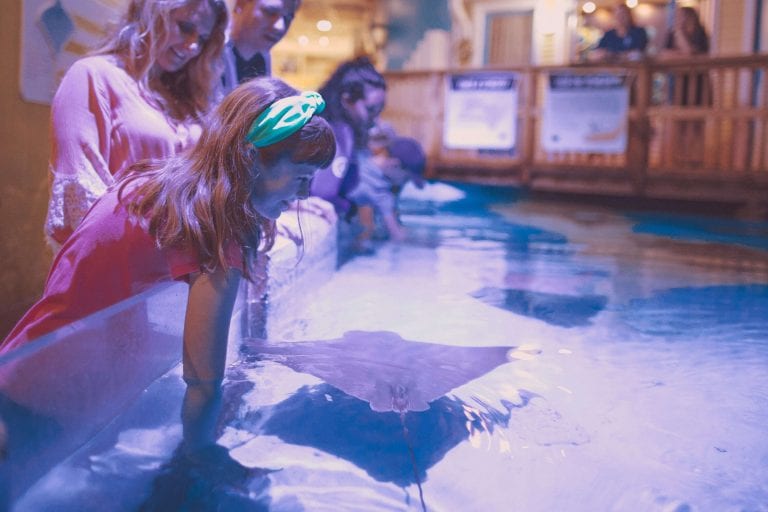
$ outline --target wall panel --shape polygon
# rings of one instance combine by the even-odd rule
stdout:
[[[49,150],[48,120],[49,107],[23,102],[19,89],[21,1],[4,2],[3,14],[0,18],[0,69],[5,70],[0,76],[0,189],[0,257],[0,337],[4,337],[22,313],[39,297],[51,259],[51,255],[44,242],[42,229],[48,198],[47,169]]]

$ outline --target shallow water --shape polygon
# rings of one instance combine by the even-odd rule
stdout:
[[[401,208],[410,239],[403,245],[382,244],[375,255],[352,258],[323,287],[307,291],[309,306],[279,328],[279,335],[261,352],[246,353],[229,369],[224,430],[212,468],[179,468],[168,462],[180,436],[177,407],[184,390],[177,371],[156,382],[123,418],[41,482],[18,506],[19,510],[98,510],[107,495],[117,510],[196,510],[356,511],[424,510],[435,511],[768,511],[768,257],[765,224],[618,211],[583,205],[525,200],[510,193],[465,187],[470,196],[456,202],[405,201]]]

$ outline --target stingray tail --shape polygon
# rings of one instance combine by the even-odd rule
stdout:
[[[423,512],[427,512],[426,506],[423,493],[422,484],[419,477],[419,473],[416,461],[415,453],[409,438],[408,431],[405,421],[405,412],[400,412],[400,418],[403,429],[403,433],[411,460],[414,476],[418,489]]]

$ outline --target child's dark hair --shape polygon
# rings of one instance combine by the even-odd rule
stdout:
[[[384,78],[375,68],[368,57],[363,56],[343,63],[338,67],[319,91],[326,101],[326,108],[322,116],[330,121],[340,120],[344,117],[341,98],[345,94],[349,94],[350,101],[356,101],[364,97],[366,84],[377,88],[386,90],[386,83]]]

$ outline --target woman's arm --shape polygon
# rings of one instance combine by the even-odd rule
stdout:
[[[238,270],[231,270],[226,273],[221,271],[193,275],[190,279],[190,287],[186,312],[183,341],[183,374],[187,387],[182,412],[185,445],[191,452],[215,441],[215,430],[220,407],[221,395],[220,385],[224,375],[229,325],[241,275]]]

